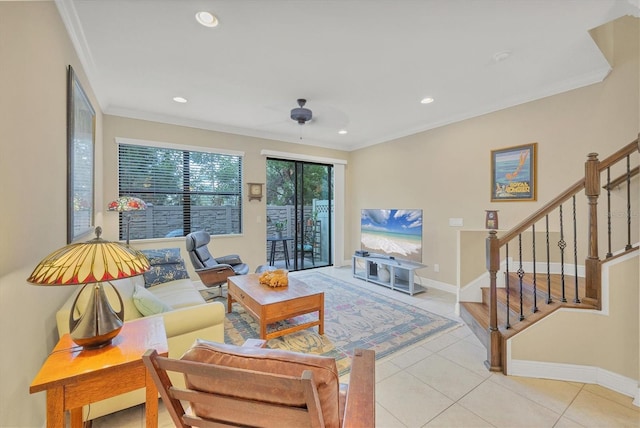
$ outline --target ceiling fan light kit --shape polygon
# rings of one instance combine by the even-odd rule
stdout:
[[[290,115],[291,119],[297,121],[301,126],[312,119],[312,112],[310,109],[304,108],[306,101],[305,99],[298,99],[297,102],[300,107],[292,109]]]

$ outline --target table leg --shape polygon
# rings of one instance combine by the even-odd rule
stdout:
[[[269,264],[270,266],[274,266],[275,255],[276,247],[276,241],[274,240],[275,241],[271,241],[270,261]]]
[[[320,308],[318,312],[319,319],[320,323],[318,329],[318,333],[321,335],[325,334],[324,333],[324,294],[323,294],[320,300]]]
[[[232,311],[232,307],[233,299],[231,295],[228,290],[227,301],[227,313],[231,313]]]
[[[283,250],[285,259],[285,263],[286,269],[289,269],[289,261],[288,248],[286,240],[283,240],[282,242],[283,246]]]
[[[82,407],[78,408],[72,409],[70,411],[70,419],[71,427],[74,428],[81,428],[85,426],[83,423],[83,414]],[[91,426],[89,421],[86,422],[90,425],[87,426]]]
[[[48,389],[46,394],[47,422],[47,428],[64,428],[65,424],[64,415],[65,417],[64,406],[64,387],[60,386],[61,387],[55,387]]]
[[[145,368],[146,386],[146,399],[145,408],[146,428],[157,428],[158,424],[158,391],[152,378],[149,372]]]

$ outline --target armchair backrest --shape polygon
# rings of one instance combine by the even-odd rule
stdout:
[[[179,426],[199,425],[197,419],[212,420],[234,426],[250,426],[341,427],[341,399],[340,386],[334,358],[279,350],[243,347],[198,340],[183,356],[179,361],[159,357],[151,351],[146,353],[143,358],[157,385],[164,378],[164,384],[158,385],[160,393],[175,423]],[[187,391],[177,389],[167,384],[166,370],[184,372]],[[185,415],[180,400],[189,401],[192,415]]]
[[[204,231],[197,231],[188,234],[186,237],[186,248],[192,263],[195,269],[201,269],[217,265],[218,263],[210,253],[207,246],[210,241],[210,234]]]

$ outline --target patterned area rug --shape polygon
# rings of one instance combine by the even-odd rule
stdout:
[[[350,371],[351,357],[355,348],[375,349],[377,359],[381,358],[415,343],[461,326],[457,322],[424,310],[349,284],[322,273],[313,272],[298,274],[294,276],[308,285],[325,293],[325,334],[320,336],[315,327],[269,340],[266,347],[330,356],[336,360],[340,376]],[[227,315],[225,321],[225,342],[240,345],[248,338],[259,338],[259,329],[255,320],[239,304],[233,303],[233,312]],[[279,322],[269,326],[268,331],[278,330],[292,324],[297,324],[310,317],[318,319],[315,313]]]

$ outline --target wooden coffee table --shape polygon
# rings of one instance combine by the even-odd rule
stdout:
[[[257,319],[260,327],[260,339],[266,340],[312,327],[317,325],[319,334],[324,334],[324,293],[313,290],[304,283],[290,276],[288,280],[290,284],[286,287],[270,287],[259,283],[260,274],[248,274],[228,277],[228,312],[232,312],[232,305],[234,301],[244,307],[247,312]],[[285,329],[267,333],[267,326],[273,323],[312,312],[318,312],[318,319],[309,322],[301,323]]]

